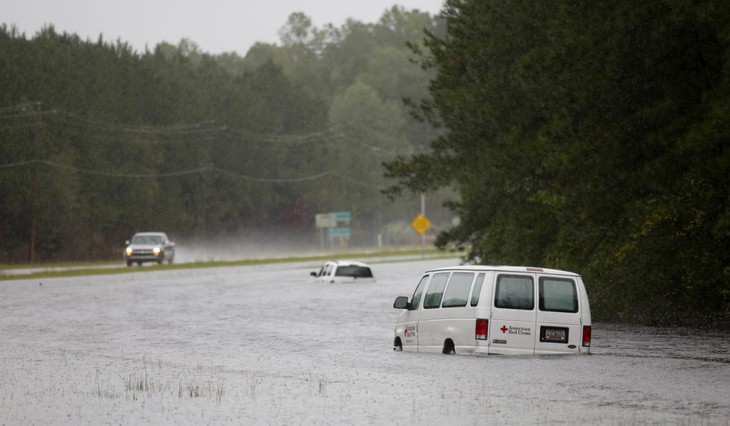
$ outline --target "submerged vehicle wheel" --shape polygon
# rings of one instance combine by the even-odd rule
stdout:
[[[449,339],[444,342],[444,346],[442,352],[444,354],[448,354],[452,355],[455,354],[455,349],[453,341]]]
[[[396,351],[403,351],[402,343],[400,339],[401,338],[396,338],[395,337],[393,350]]]

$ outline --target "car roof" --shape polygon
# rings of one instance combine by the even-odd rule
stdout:
[[[168,237],[166,236],[168,235],[163,232],[138,232],[132,236],[135,237],[139,235],[140,237],[153,236]]]
[[[523,266],[495,265],[462,265],[458,266],[436,268],[425,271],[427,273],[433,272],[448,271],[495,271],[500,272],[543,273],[559,275],[581,276],[578,274],[573,272],[555,269],[545,268],[541,267]]]

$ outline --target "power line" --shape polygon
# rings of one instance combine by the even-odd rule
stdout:
[[[159,173],[126,173],[91,170],[62,164],[47,160],[36,159],[0,165],[0,169],[28,166],[35,164],[42,164],[54,168],[72,171],[81,174],[102,176],[120,178],[132,178],[143,179],[160,178],[177,177],[196,174],[201,174],[207,172],[217,173],[242,180],[267,183],[294,183],[314,180],[335,174],[341,175],[333,171],[326,171],[306,176],[287,178],[264,178],[241,174],[216,167],[203,167],[192,169],[173,172]]]
[[[56,122],[83,128],[93,131],[107,133],[106,137],[96,137],[103,140],[115,133],[126,143],[158,143],[181,142],[219,143],[223,141],[237,141],[265,143],[269,145],[278,144],[296,144],[327,143],[344,139],[344,135],[329,129],[301,135],[273,134],[262,134],[216,124],[212,121],[190,124],[167,126],[133,125],[117,123],[106,123],[87,119],[77,114],[56,109],[37,109],[43,103],[26,103],[13,106],[0,107],[0,118],[17,119],[42,116],[47,119],[40,125],[48,128]],[[86,169],[42,159],[35,159],[4,164],[0,164],[0,169],[4,169],[39,164],[58,169],[72,171],[80,174],[133,179],[151,179],[177,177],[206,173],[215,173],[232,178],[246,181],[266,183],[295,183],[318,180],[330,176],[338,176],[349,183],[363,187],[379,189],[379,187],[359,181],[337,171],[329,170],[310,175],[288,178],[267,178],[248,175],[212,166],[201,167],[174,172],[134,173]],[[145,139],[129,138],[130,133],[142,137],[173,137],[175,140]],[[378,152],[383,148],[364,143],[357,144]],[[73,143],[92,141],[83,138],[73,139]],[[198,139],[183,141],[179,137],[197,137]],[[29,123],[17,127],[30,127],[39,124]],[[15,126],[5,126],[1,129]]]
[[[251,132],[245,130],[225,127],[226,133],[245,137],[246,140],[255,139],[258,141],[263,141],[269,143],[299,143],[304,144],[320,142],[329,142],[329,141],[342,139],[344,135],[340,133],[334,133],[330,128],[322,131],[313,133],[298,135],[272,134],[263,134]]]
[[[259,178],[240,174],[232,172],[217,168],[211,168],[216,172],[232,177],[250,181],[272,183],[292,183],[316,180],[335,173],[332,171],[327,171],[313,175],[296,178]]]
[[[205,122],[190,124],[183,124],[166,126],[144,125],[134,125],[122,123],[108,123],[87,119],[77,114],[59,110],[54,110],[54,114],[50,118],[63,120],[67,123],[82,126],[94,130],[109,132],[113,132],[134,133],[144,135],[179,135],[207,133],[217,132],[223,130],[224,126],[211,127],[212,122]]]
[[[34,110],[39,103],[26,102],[21,104],[15,105],[10,106],[0,107],[0,117],[4,115],[6,111],[15,112],[19,112],[17,111],[24,112],[30,110]]]
[[[38,105],[44,105],[40,103],[29,103],[0,108],[0,119],[17,119],[37,116],[39,114],[47,118],[93,130],[112,133],[117,132],[129,134],[164,136],[168,135],[177,136],[191,136],[221,134],[226,136],[235,135],[243,137],[248,141],[252,140],[270,143],[299,143],[303,144],[328,142],[340,139],[345,136],[330,129],[304,134],[284,134],[258,133],[221,124],[217,125],[215,121],[207,121],[196,123],[164,126],[158,125],[142,125],[104,122],[88,119],[78,114],[58,109],[51,109],[33,110]]]
[[[29,160],[27,161],[23,161],[12,163],[4,164],[0,165],[0,169],[11,168],[24,166],[34,164],[38,162],[38,160]]]

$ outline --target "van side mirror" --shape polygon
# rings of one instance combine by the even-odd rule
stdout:
[[[393,306],[396,309],[409,309],[409,305],[408,298],[405,296],[398,296],[395,300]]]
[[[124,244],[126,245],[130,245],[130,241],[128,240],[126,240]]]
[[[317,275],[317,273],[315,272],[310,272],[310,275],[314,277],[318,276]]]

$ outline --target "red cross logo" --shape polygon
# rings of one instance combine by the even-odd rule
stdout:
[[[499,329],[504,333],[506,333],[508,330],[508,328],[504,325]]]

